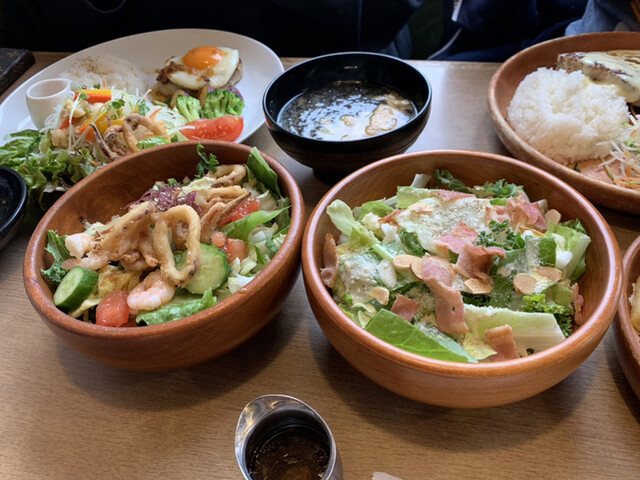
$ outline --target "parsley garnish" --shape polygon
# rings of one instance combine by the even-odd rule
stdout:
[[[196,178],[201,178],[209,171],[215,173],[219,162],[214,154],[211,154],[207,157],[203,151],[205,147],[201,144],[197,144],[197,152],[201,159],[196,168],[197,170]]]
[[[517,250],[525,247],[525,242],[520,233],[515,233],[511,228],[508,220],[501,222],[494,220],[489,221],[490,233],[483,231],[478,234],[477,244],[486,247],[495,246],[504,248],[506,250]]]

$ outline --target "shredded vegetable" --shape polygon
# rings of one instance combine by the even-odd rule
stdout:
[[[602,162],[600,166],[605,169],[607,174],[614,184],[626,188],[640,190],[640,121],[636,115],[630,115],[629,123],[626,124],[623,136],[615,141],[611,141],[611,147],[610,157],[606,160]]]

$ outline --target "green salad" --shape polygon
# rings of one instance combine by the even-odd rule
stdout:
[[[189,140],[218,140],[235,141],[241,134],[244,123],[241,115],[245,104],[238,92],[215,90],[209,93],[201,100],[182,94],[176,96],[175,103],[167,104],[153,100],[146,94],[132,94],[122,90],[103,88],[100,84],[90,88],[75,86],[75,90],[46,121],[43,130],[28,129],[12,133],[0,139],[0,165],[14,169],[24,178],[28,188],[37,203],[44,209],[47,203],[44,197],[53,192],[63,192],[101,167],[123,156],[163,144]]]
[[[324,247],[324,263],[320,276],[343,312],[370,333],[401,349],[435,359],[470,363],[508,360],[531,355],[560,343],[581,325],[581,298],[577,281],[586,269],[585,257],[590,238],[578,219],[562,219],[558,211],[550,208],[545,200],[531,201],[522,187],[501,180],[474,186],[465,185],[445,170],[436,170],[432,176],[418,174],[410,186],[399,186],[394,197],[369,201],[353,209],[339,199],[329,205],[327,213],[341,235],[327,235]]]
[[[246,164],[219,164],[216,157],[203,155],[199,144],[198,151],[202,158],[193,178],[157,182],[138,200],[125,207],[122,214],[109,219],[94,219],[86,222],[84,231],[66,234],[49,230],[47,250],[53,258],[51,265],[41,273],[54,289],[53,302],[64,312],[83,321],[111,327],[155,325],[180,319],[208,308],[242,289],[266,267],[282,246],[290,225],[290,200],[280,192],[277,175],[256,149],[252,149]]]

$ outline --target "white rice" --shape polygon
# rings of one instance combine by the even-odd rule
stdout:
[[[83,85],[90,88],[97,84],[112,89],[121,89],[133,94],[143,94],[150,87],[147,79],[144,74],[128,61],[112,55],[104,55],[97,57],[86,57],[80,58],[61,76],[71,79],[73,83]]]
[[[623,132],[624,128],[623,124],[629,120],[629,112],[625,99],[617,93],[615,87],[611,86],[594,84],[580,71],[569,73],[563,70],[541,68],[526,77],[519,85],[507,110],[507,119],[517,134],[539,152],[563,164],[572,164],[577,161],[606,157],[610,153],[612,141],[617,139]]]

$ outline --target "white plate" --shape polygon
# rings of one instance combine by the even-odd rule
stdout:
[[[63,59],[42,70],[12,92],[0,106],[0,144],[4,142],[5,135],[29,128],[35,128],[29,116],[26,104],[25,93],[29,86],[42,79],[56,77],[70,68],[77,59],[88,56],[112,55],[128,61],[138,68],[152,80],[155,76],[154,71],[160,68],[169,57],[176,55],[182,55],[192,48],[202,45],[225,46],[238,50],[243,64],[243,77],[235,86],[245,99],[245,107],[243,113],[244,129],[237,141],[242,142],[255,132],[265,122],[262,110],[262,98],[267,85],[284,69],[281,61],[273,51],[260,42],[244,36],[228,32],[204,29],[174,29],[139,34],[110,41],[82,50]]]

